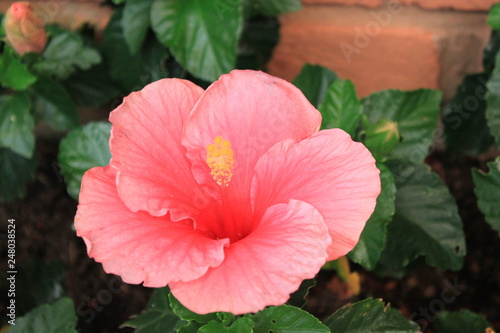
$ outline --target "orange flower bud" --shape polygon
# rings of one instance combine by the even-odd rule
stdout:
[[[36,15],[31,5],[27,2],[16,2],[11,5],[6,14],[5,19],[5,29],[7,38],[9,42],[18,53],[22,55],[28,52],[34,52],[39,53],[43,51],[46,45],[47,38],[42,19]]]

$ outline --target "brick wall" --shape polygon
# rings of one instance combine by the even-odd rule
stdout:
[[[486,23],[487,11],[495,0],[394,0],[390,2],[381,0],[303,0],[304,5],[301,11],[284,15],[280,18],[281,24],[281,39],[268,66],[270,73],[291,80],[297,75],[304,63],[319,64],[330,68],[342,77],[353,80],[361,97],[379,90],[393,88],[401,89],[434,88],[443,90],[447,99],[452,95],[456,87],[467,73],[481,72],[482,68],[482,52],[489,39],[491,32]]]
[[[489,39],[491,31],[486,24],[487,11],[497,0],[303,0],[304,7],[301,11],[281,16],[281,39],[268,66],[270,73],[292,81],[305,62],[319,64],[330,68],[342,77],[353,80],[357,87],[359,96],[363,96],[382,89],[393,88],[409,90],[424,87],[444,90],[445,98],[452,96],[456,87],[467,73],[481,72],[482,52]],[[75,1],[65,0],[39,0],[34,2],[47,22],[56,21],[71,28],[76,28],[84,22],[89,22],[100,30],[104,28],[111,13],[111,8],[99,5],[100,0]],[[5,12],[12,1],[0,1],[0,12]]]
[[[488,11],[490,7],[498,1],[496,0],[399,0],[398,3],[405,5],[417,5],[426,9],[450,9],[476,11]],[[301,0],[305,4],[330,4],[353,5],[360,5],[373,8],[382,6],[386,0]]]

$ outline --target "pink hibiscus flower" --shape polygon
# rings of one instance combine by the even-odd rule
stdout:
[[[14,2],[8,9],[5,16],[5,31],[7,39],[16,51],[21,55],[30,52],[42,53],[45,48],[47,39],[43,21],[37,14],[29,2]]]
[[[109,117],[112,124],[110,143],[112,158],[109,166],[93,168],[83,178],[75,224],[78,235],[85,240],[89,256],[102,263],[106,272],[120,275],[125,282],[153,287],[169,286],[175,297],[190,310],[201,314],[218,311],[239,314],[258,311],[269,305],[282,305],[305,279],[313,278],[325,262],[343,256],[354,247],[367,220],[373,211],[380,188],[379,172],[369,151],[360,143],[352,141],[349,135],[338,129],[318,131],[322,116],[292,84],[261,72],[236,70],[222,76],[205,91],[187,80],[165,79],[148,85],[142,91],[131,93]]]

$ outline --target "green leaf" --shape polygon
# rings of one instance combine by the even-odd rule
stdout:
[[[219,321],[225,325],[229,325],[234,322],[237,317],[233,314],[228,312],[217,312],[216,315]]]
[[[405,179],[396,180],[397,191],[396,196],[396,209],[393,221],[389,224],[386,243],[380,261],[383,265],[396,269],[405,267],[419,256],[425,256],[426,263],[431,266],[437,266],[445,270],[459,270],[462,266],[466,248],[462,223],[458,214],[457,204],[440,178],[425,165],[415,166],[412,173],[407,175]]]
[[[496,3],[498,4],[495,4],[491,7],[488,15],[487,20],[488,25],[494,29],[500,29],[500,3]]]
[[[381,194],[378,196],[375,211],[367,222],[358,242],[352,251],[348,255],[351,260],[361,265],[368,270],[373,270],[380,257],[385,244],[387,230],[387,226],[391,220],[395,212],[395,203],[396,189],[393,176],[389,169],[384,165],[379,163],[377,166],[380,170],[381,186]]]
[[[31,87],[35,95],[34,104],[34,111],[38,118],[46,122],[54,129],[60,131],[70,130],[79,126],[79,120],[75,104],[62,84],[59,83],[45,77],[40,77],[36,84]]]
[[[121,22],[124,34],[124,37],[130,52],[133,55],[137,53],[145,39],[148,29],[150,26],[150,13],[153,0],[128,0],[125,5]]]
[[[260,13],[267,16],[277,16],[281,14],[287,13],[289,12],[298,11],[302,8],[300,0],[257,0],[254,4],[254,9]]]
[[[63,80],[67,78],[78,69],[87,70],[93,65],[100,63],[102,60],[98,51],[91,47],[85,45],[83,38],[78,34],[74,32],[55,27],[51,27],[50,31],[54,33],[47,46],[43,54],[43,58],[38,62],[33,65],[33,69],[44,75],[56,77],[56,79]]]
[[[351,81],[336,80],[328,87],[324,101],[319,107],[319,110],[323,116],[322,129],[339,128],[354,136],[356,130],[363,111],[362,106],[357,97],[354,85]]]
[[[64,264],[59,260],[45,261],[38,259],[34,259],[18,267],[18,273],[16,279],[16,287],[18,287],[16,293],[16,313],[20,316],[37,306],[47,303],[51,303],[63,296],[64,296],[63,281],[64,283]]]
[[[169,56],[167,49],[158,41],[152,32],[147,37],[142,48],[138,54],[141,64],[141,71],[142,69],[141,79],[144,84],[145,85],[158,80],[169,76],[169,74],[165,64],[165,61]]]
[[[254,332],[252,328],[254,324],[252,320],[248,318],[245,317],[237,319],[230,327],[226,327],[223,323],[212,321],[206,325],[201,327],[198,331],[198,333],[252,333]]]
[[[294,79],[293,84],[300,89],[312,105],[318,108],[323,103],[329,87],[337,78],[336,74],[327,68],[319,65],[305,64],[298,76]]]
[[[242,28],[242,9],[240,0],[211,1],[199,0],[186,0],[182,1],[172,0],[154,0],[151,12],[151,21],[152,27],[158,38],[168,48],[179,63],[195,76],[207,81],[216,81],[221,74],[227,73],[233,69],[236,63],[237,46]]]
[[[184,306],[170,293],[168,296],[170,302],[170,306],[172,310],[177,316],[186,321],[195,321],[201,323],[208,323],[212,320],[218,321],[217,313],[213,313],[202,315],[196,313],[191,311]]]
[[[155,290],[151,298],[145,311],[136,317],[122,324],[122,327],[130,327],[135,328],[135,333],[174,333],[181,326],[185,323],[173,313],[170,307],[169,296],[169,288],[168,287]],[[186,333],[191,331],[182,331]]]
[[[302,307],[306,303],[306,299],[305,298],[308,294],[310,289],[316,285],[316,283],[315,279],[307,279],[302,282],[298,290],[291,294],[289,299],[287,302],[287,304],[298,307]]]
[[[184,326],[180,326],[175,332],[176,333],[197,333],[200,328],[205,325],[194,321],[190,321],[192,322],[189,322],[185,325]]]
[[[483,63],[484,73],[490,75],[495,65],[495,58],[500,49],[500,30],[494,30],[491,35],[491,39],[485,48],[483,52]]]
[[[41,305],[30,312],[23,317],[16,319],[15,325],[10,328],[9,333],[76,333],[76,324],[78,319],[75,313],[73,302],[70,298],[65,297],[52,304]]]
[[[328,328],[319,322],[319,320],[307,312],[295,307],[287,305],[283,305],[281,306],[277,306],[269,307],[261,311],[250,317],[255,322],[254,329],[254,333],[269,333],[267,332],[280,333],[313,332],[329,333]]]
[[[487,164],[488,165],[490,172],[487,174],[477,169],[472,169],[473,182],[475,186],[474,191],[478,200],[478,206],[485,216],[486,220],[494,230],[500,233],[500,157],[493,162]]]
[[[3,39],[6,37],[5,29],[5,25],[3,21],[4,21],[4,14],[2,13],[0,13],[0,38]]]
[[[140,79],[142,71],[140,61],[137,57],[132,56],[124,39],[123,29],[121,24],[123,9],[116,9],[104,31],[102,48],[105,61],[111,77],[113,81],[117,83],[125,93],[140,89],[144,86]]]
[[[4,203],[23,197],[26,191],[25,184],[26,182],[34,179],[36,163],[32,159],[28,159],[17,154],[6,148],[0,148],[0,203]]]
[[[117,86],[111,79],[108,72],[108,68],[103,64],[99,64],[86,71],[78,71],[75,73],[62,83],[68,92],[71,98],[77,105],[87,107],[99,107],[115,98],[119,97],[121,93],[120,89]]]
[[[229,329],[226,326],[219,322],[211,321],[210,323],[205,325],[200,328],[199,327],[198,333],[227,333]],[[250,333],[253,331],[250,327]]]
[[[135,56],[131,55],[124,38],[123,29],[121,24],[123,9],[117,9],[113,15],[104,32],[103,39],[102,49],[105,60],[106,66],[109,70],[109,74],[111,78],[121,89],[125,94],[142,89],[144,86],[165,76],[165,71],[162,66],[163,60],[167,58],[168,54],[165,48],[150,34],[146,37],[143,47]]]
[[[491,329],[494,327],[486,321],[481,315],[471,312],[467,310],[463,310],[456,312],[451,312],[445,311],[441,312],[436,316],[435,327],[438,333],[456,333],[487,332],[487,328]]]
[[[495,59],[495,66],[492,73],[490,78],[487,84],[488,92],[486,96],[486,114],[487,123],[490,129],[491,133],[495,139],[497,147],[500,147],[500,52],[498,52]]]
[[[19,57],[15,52],[10,46],[5,45],[3,52],[0,56],[0,82],[1,86],[7,87],[16,90],[25,90],[37,80],[36,76],[34,76],[20,60]]]
[[[364,145],[368,148],[377,161],[385,161],[399,143],[401,138],[399,134],[398,123],[384,119],[380,119],[374,125],[369,125],[362,133],[363,140],[362,141]],[[364,124],[366,126],[365,121]]]
[[[108,165],[111,157],[109,149],[109,140],[111,124],[107,122],[93,122],[69,132],[65,138],[61,140],[59,148],[58,160],[61,171],[67,185],[68,192],[76,201],[78,198],[83,174],[92,167]]]
[[[236,68],[241,69],[265,70],[274,49],[279,40],[279,24],[276,20],[271,18],[264,19],[261,17],[253,19],[245,20],[244,28],[240,40],[238,47],[237,62]]]
[[[324,323],[332,332],[339,333],[362,333],[366,332],[375,333],[415,333],[420,331],[417,324],[403,317],[399,311],[390,307],[390,305],[385,306],[382,300],[369,298],[353,304],[349,304],[336,311],[332,316],[327,319]]]
[[[485,93],[488,74],[480,74],[468,75],[457,89],[454,96],[444,109],[443,116],[444,131],[447,149],[456,156],[463,154],[475,156],[484,152],[493,144],[493,140],[486,122],[485,114],[486,108]]]
[[[229,333],[254,333],[253,329],[254,323],[251,319],[243,317],[242,317],[233,322],[227,331]]]
[[[434,90],[421,89],[413,91],[386,90],[375,93],[362,100],[364,111],[369,121],[374,124],[381,119],[385,119],[396,122],[402,139],[388,159],[388,162],[401,163],[412,165],[418,165],[422,163],[428,152],[438,120],[442,92]]]
[[[30,112],[31,106],[30,100],[25,93],[16,93],[12,95],[6,95],[0,96],[0,148],[2,147],[11,149],[15,153],[26,158],[31,158],[33,154],[35,141],[33,133],[34,127],[34,121]]]

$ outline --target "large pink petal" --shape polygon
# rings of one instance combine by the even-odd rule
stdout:
[[[119,170],[118,179],[118,191],[126,206],[133,211],[144,210],[155,216],[162,216],[169,212],[175,221],[196,216],[208,206],[210,200],[200,186],[198,186],[191,172],[190,165],[185,154],[186,149],[181,145],[181,139],[183,124],[193,106],[203,92],[201,88],[188,81],[176,79],[165,79],[150,84],[140,91],[130,94],[118,108],[110,114],[110,120],[113,124],[110,145],[112,156],[111,164]]]
[[[275,144],[285,139],[302,140],[317,131],[321,122],[320,113],[309,103],[300,90],[288,82],[261,72],[245,70],[236,70],[221,77],[207,89],[193,109],[185,124],[182,142],[187,149],[187,155],[191,161],[194,177],[216,198],[225,201],[220,192],[221,186],[217,184],[210,174],[211,171],[207,163],[207,147],[218,136],[230,141],[234,156],[233,174],[225,191],[230,202],[222,203],[226,206],[236,207],[234,220],[242,220],[249,215],[248,200],[254,167],[259,157]],[[241,234],[246,234],[248,229],[241,225]]]
[[[301,201],[292,200],[287,204],[278,204],[267,209],[257,229],[244,239],[229,246],[226,250],[226,258],[220,266],[209,270],[206,274],[197,280],[186,282],[177,282],[170,285],[172,293],[184,305],[192,311],[202,314],[217,311],[223,311],[238,314],[258,311],[269,305],[281,305],[287,301],[290,294],[298,289],[302,281],[315,276],[327,258],[327,248],[331,241],[322,217],[314,207]]]
[[[167,217],[154,217],[143,211],[135,213],[129,210],[122,202],[118,196],[115,183],[116,171],[110,166],[103,168],[93,168],[84,175],[77,214],[75,220],[75,226],[78,235],[84,239],[87,246],[89,256],[102,263],[106,272],[120,275],[125,282],[136,284],[143,282],[146,287],[162,287],[173,281],[182,281],[195,279],[203,275],[209,267],[216,267],[224,260],[224,247],[229,240],[214,240],[193,229],[192,220],[173,222]]]
[[[314,206],[322,215],[329,229],[333,244],[329,248],[329,260],[333,260],[349,252],[356,244],[367,220],[373,212],[380,189],[379,171],[372,156],[363,144],[354,142],[347,133],[338,129],[319,131],[311,137],[295,144],[290,141],[282,142],[271,149],[261,158],[256,166],[254,182],[252,186],[252,201],[255,207],[256,216],[263,213],[268,206],[278,203],[287,202],[291,199],[302,200]]]

